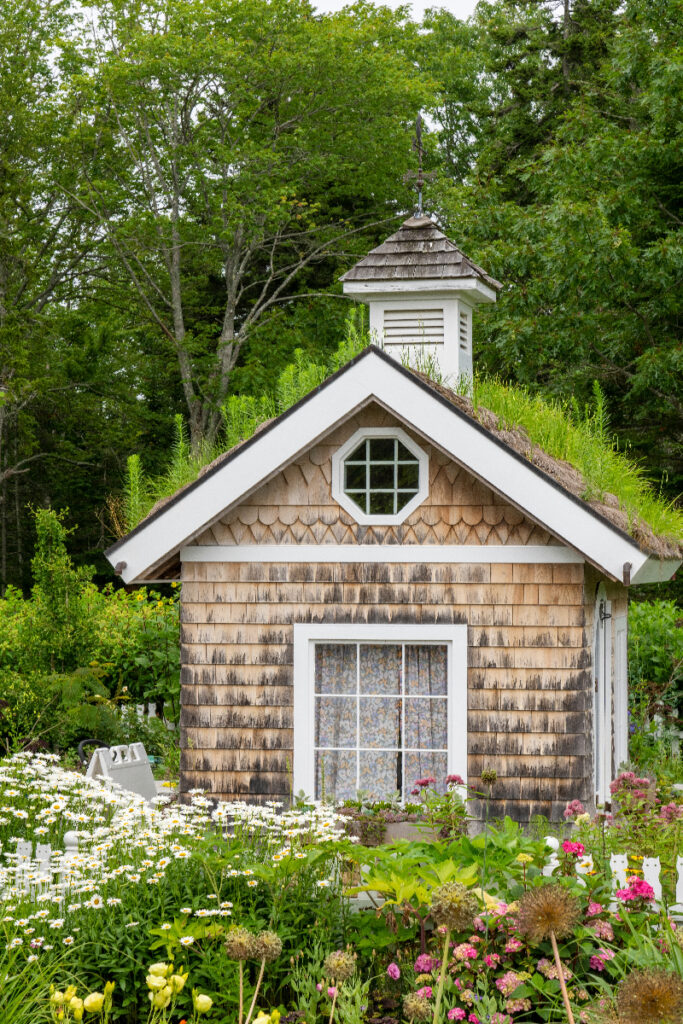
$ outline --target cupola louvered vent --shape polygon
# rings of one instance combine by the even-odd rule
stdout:
[[[384,309],[384,342],[386,347],[421,344],[434,345],[444,345],[444,313],[443,308],[433,308],[431,309],[408,309],[390,310]]]
[[[469,314],[460,310],[458,323],[459,329],[459,343],[460,349],[466,352],[469,348]]]

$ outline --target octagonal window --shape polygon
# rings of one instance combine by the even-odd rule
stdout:
[[[425,498],[427,489],[428,457],[402,430],[387,431],[376,428],[368,428],[357,432],[333,457],[334,494],[338,501],[360,522],[400,522]]]

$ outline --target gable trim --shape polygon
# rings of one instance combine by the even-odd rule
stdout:
[[[242,545],[201,545],[183,547],[180,552],[180,562],[222,562],[327,563],[398,563],[529,564],[584,564],[584,557],[566,546],[554,545],[450,545],[427,544],[423,545],[343,544],[246,544]]]
[[[184,546],[204,528],[347,419],[352,412],[373,399],[413,430],[454,459],[513,505],[544,525],[555,537],[583,554],[586,559],[610,577],[621,582],[625,563],[631,563],[632,580],[649,557],[629,537],[482,426],[378,349],[370,347],[276,420],[226,455],[225,459],[181,492],[105,553],[112,564],[125,562],[121,575],[127,583],[154,569],[170,553]]]

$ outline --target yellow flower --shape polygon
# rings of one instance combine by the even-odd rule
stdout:
[[[82,1009],[84,1005],[84,1001],[77,996],[75,994],[69,1001],[69,1007],[73,1010]]]
[[[173,974],[169,979],[169,984],[174,994],[180,993],[182,990],[188,977],[188,973],[184,974],[181,973],[177,974]]]
[[[98,1012],[101,1010],[104,1003],[104,995],[101,993],[96,991],[86,996],[83,1002],[84,1009],[90,1012]]]
[[[70,1002],[76,994],[77,990],[77,986],[72,984],[65,989],[64,994],[64,1002]]]
[[[150,990],[158,991],[166,987],[166,980],[164,976],[148,974],[146,980],[147,985]]]
[[[165,1009],[170,1004],[172,993],[171,988],[165,985],[163,989],[155,993],[152,997],[152,1005],[158,1009]]]
[[[533,857],[530,855],[525,853],[521,853],[516,856],[516,861],[522,864],[528,864],[533,862]]]
[[[149,975],[164,977],[166,976],[169,970],[169,965],[162,962],[152,964],[148,969]]]
[[[63,992],[59,990],[55,990],[52,994],[50,998],[50,1002],[58,1006],[63,1004],[65,1000],[65,997]]]
[[[200,994],[195,990],[193,990],[192,995],[195,1012],[199,1014],[206,1013],[210,1010],[213,1004],[213,1000],[206,994]]]

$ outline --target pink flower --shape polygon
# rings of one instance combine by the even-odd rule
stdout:
[[[467,1019],[469,1023],[470,1024],[480,1024],[479,1018],[473,1013],[470,1013]]]
[[[400,977],[400,969],[396,963],[393,962],[388,965],[386,973],[392,979],[397,981]]]
[[[423,778],[416,780],[415,785],[417,787],[424,788],[428,786],[436,783],[436,779],[431,776],[427,776]]]
[[[572,842],[567,840],[562,843],[562,849],[566,854],[579,857],[584,855],[585,851],[585,846],[579,842]]]
[[[428,954],[424,953],[419,955],[416,960],[414,966],[415,973],[421,974],[430,973],[440,965],[440,961]]]
[[[474,925],[477,931],[484,932],[486,928],[485,924],[481,917],[478,916],[474,918]]]
[[[660,812],[660,818],[665,822],[669,823],[683,816],[683,805],[678,805],[673,802],[661,807]]]
[[[603,971],[606,962],[615,958],[615,952],[601,947],[596,955],[590,956],[589,963],[591,968],[599,972]]]
[[[591,901],[588,906],[587,911],[587,916],[595,916],[603,912],[603,906],[597,902]]]
[[[520,981],[517,975],[514,971],[507,971],[504,975],[496,980],[495,985],[504,996],[510,996],[520,984]]]
[[[500,956],[494,952],[493,954],[489,954],[484,957],[484,963],[489,967],[493,967],[500,962]]]
[[[419,989],[416,994],[421,998],[428,999],[432,997],[432,987],[428,985]]]
[[[632,875],[627,881],[628,889],[616,890],[616,896],[625,902],[638,899],[651,900],[655,897],[654,889],[645,880]]]
[[[515,952],[523,947],[523,943],[519,940],[515,938],[510,938],[507,942],[504,951],[507,953]]]
[[[466,1011],[461,1008],[453,1008],[448,1011],[447,1016],[448,1020],[454,1020],[461,1021],[466,1018]]]
[[[461,943],[454,948],[453,954],[455,958],[460,961],[477,959],[478,953],[477,949],[469,943]]]
[[[449,774],[446,778],[446,783],[456,785],[465,785],[464,781],[460,775],[454,774]]]
[[[338,990],[336,986],[330,986],[332,987],[328,987],[327,992],[328,997],[333,998],[338,994]]]
[[[580,800],[573,800],[567,804],[563,814],[565,818],[575,817],[585,813],[585,809]]]
[[[316,988],[318,992],[322,991],[323,986],[322,985],[320,982],[316,984]]]
[[[410,794],[414,796],[418,796],[420,794],[420,790],[417,788],[415,788],[410,791]]]
[[[614,934],[612,926],[608,921],[598,920],[592,925],[592,929],[597,938],[601,938],[608,941],[614,941]]]

